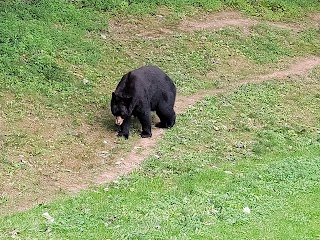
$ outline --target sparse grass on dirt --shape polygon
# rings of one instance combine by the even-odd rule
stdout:
[[[69,194],[94,185],[97,176],[121,162],[133,148],[139,136],[140,125],[135,123],[130,141],[115,138],[115,129],[109,106],[111,92],[123,74],[129,70],[144,64],[158,65],[174,79],[180,95],[188,96],[204,89],[221,88],[284,68],[304,57],[320,56],[319,5],[317,1],[177,1],[62,1],[58,0],[10,1],[0,2],[0,214],[4,216],[38,205],[31,211],[0,218],[0,239],[17,235],[22,238],[77,238],[80,232],[87,240],[108,236],[112,238],[160,238],[164,236],[185,239],[221,236],[234,229],[236,234],[253,238],[257,236],[289,236],[290,231],[298,231],[297,236],[319,237],[316,227],[319,192],[314,183],[319,180],[313,173],[318,170],[319,143],[319,67],[307,77],[295,77],[294,83],[245,86],[235,93],[225,96],[208,98],[178,117],[177,126],[169,131],[141,171],[133,174],[116,183],[92,192],[85,192],[70,199]],[[233,17],[242,20],[241,24],[210,25],[203,28],[203,21],[213,21],[217,10],[227,9],[229,14],[219,13],[219,21]],[[47,210],[56,218],[56,223],[51,225],[40,215]],[[294,215],[304,199],[310,199],[305,210],[301,210],[298,216]],[[243,204],[252,208],[252,215],[242,215]],[[192,31],[183,28],[201,19]],[[249,234],[243,224],[257,230]],[[229,10],[238,9],[250,17]],[[57,201],[49,205],[43,204],[59,197]],[[282,184],[277,175],[283,176],[283,180],[290,179]],[[224,174],[224,170],[234,171],[233,175]],[[267,186],[265,193],[258,190]]]

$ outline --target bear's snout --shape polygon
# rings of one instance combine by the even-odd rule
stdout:
[[[122,125],[122,124],[124,120],[121,116],[117,116],[116,119],[116,123],[118,126]]]

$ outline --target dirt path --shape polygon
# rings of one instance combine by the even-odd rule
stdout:
[[[184,19],[178,24],[171,24],[168,19],[168,12],[160,13],[142,20],[127,18],[120,18],[110,20],[110,32],[101,35],[104,39],[109,34],[114,40],[127,42],[136,39],[160,39],[179,34],[184,34],[188,32],[191,32],[207,30],[219,30],[230,27],[235,27],[241,29],[246,34],[250,34],[250,29],[257,24],[262,23],[276,28],[288,30],[295,32],[299,32],[308,26],[316,26],[319,24],[318,15],[307,16],[303,23],[288,23],[264,21],[258,20],[252,17],[245,16],[239,12],[234,11],[230,11],[214,13],[199,13],[193,16]]]
[[[202,91],[191,96],[184,97],[178,96],[176,101],[175,108],[176,112],[179,114],[185,111],[190,106],[194,105],[198,101],[207,96],[213,96],[230,92],[246,84],[257,84],[268,80],[277,79],[279,80],[288,78],[295,75],[303,75],[313,68],[320,64],[320,57],[310,57],[312,58],[300,59],[294,63],[287,69],[277,71],[270,74],[256,76],[244,81],[237,82],[224,88],[208,90]],[[141,138],[136,144],[134,148],[123,161],[121,161],[116,167],[111,167],[103,174],[96,178],[96,184],[102,184],[107,183],[115,180],[119,177],[127,174],[138,168],[142,162],[151,154],[157,142],[163,135],[165,131],[162,129],[153,129],[153,134],[152,138],[148,139]]]
[[[200,30],[211,29],[219,29],[227,27],[238,27],[247,28],[251,27],[256,24],[257,24],[257,21],[253,19],[247,17],[243,17],[239,12],[233,12],[229,11],[231,12],[221,12],[214,15],[201,16],[201,18],[196,20],[191,19],[187,19],[181,22],[180,26],[179,24],[179,29],[186,32],[192,32]]]
[[[179,29],[184,32],[192,32],[202,30],[213,30],[220,29],[228,27],[235,27],[242,28],[243,31],[249,33],[250,28],[259,23],[264,23],[271,26],[296,32],[302,30],[302,26],[297,24],[291,23],[292,24],[278,22],[274,22],[264,21],[265,22],[258,21],[253,18],[247,17],[238,12],[230,11],[228,12],[222,12],[212,15],[205,15],[200,17],[200,19],[195,20],[191,19],[187,19],[181,22],[179,26]]]

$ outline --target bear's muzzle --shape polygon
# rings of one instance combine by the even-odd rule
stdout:
[[[124,120],[121,116],[117,116],[116,119],[116,123],[118,126],[122,125],[122,124]]]

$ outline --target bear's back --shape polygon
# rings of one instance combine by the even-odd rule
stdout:
[[[118,92],[129,97],[134,96],[138,96],[138,95],[142,96],[147,97],[146,95],[151,98],[156,95],[161,94],[164,92],[172,92],[175,96],[176,92],[176,89],[174,84],[167,74],[165,73],[159,68],[155,66],[144,66],[137,69],[131,71],[124,75],[119,83],[117,88],[116,93]]]

